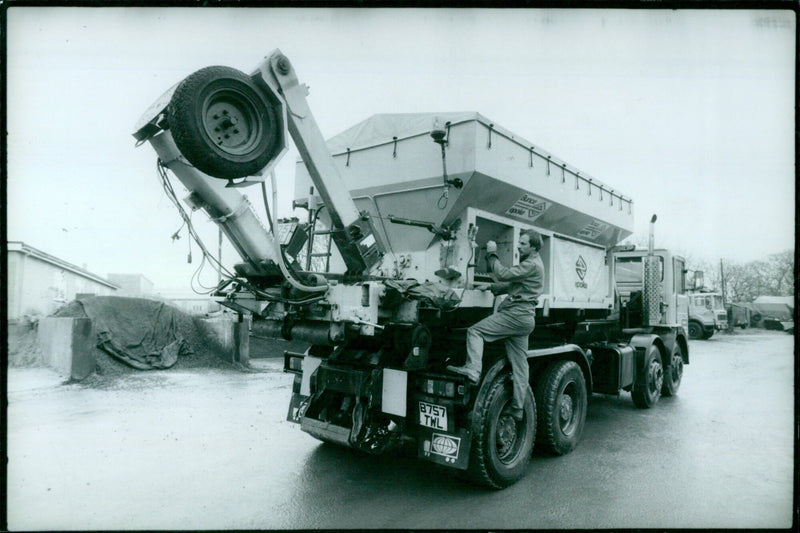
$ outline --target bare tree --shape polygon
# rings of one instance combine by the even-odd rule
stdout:
[[[793,251],[789,250],[768,256],[766,259],[753,261],[743,264],[724,262],[724,270],[726,290],[729,301],[751,302],[756,298],[763,295],[778,296],[794,295],[794,262]]]

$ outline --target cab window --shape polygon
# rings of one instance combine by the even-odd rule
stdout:
[[[674,266],[673,279],[675,280],[676,292],[679,294],[686,294],[686,271],[684,267],[684,263],[682,260],[674,259],[673,268]]]
[[[643,278],[643,264],[642,257],[617,257],[615,261],[615,278],[618,283],[626,283],[641,282]],[[663,258],[659,256],[659,280],[663,282]]]

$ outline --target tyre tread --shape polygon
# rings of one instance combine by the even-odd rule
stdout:
[[[488,439],[488,433],[479,429],[474,436],[474,441],[472,445],[470,464],[470,474],[472,478],[476,483],[498,489],[505,486],[498,484],[490,474],[487,467],[487,462],[488,458],[481,452],[485,446],[485,440]],[[477,420],[478,424],[472,426],[482,428],[484,420],[486,420],[494,398],[505,386],[505,379],[499,379],[494,382],[481,407]]]
[[[650,400],[647,395],[646,376],[645,374],[643,382],[639,382],[638,378],[633,387],[631,394],[633,402],[635,406],[644,409],[648,409],[657,403],[660,397],[661,393],[660,389],[656,391],[656,395],[654,399]],[[644,361],[644,372],[646,372],[649,365],[650,357],[650,353],[655,353],[655,355],[661,358],[661,353],[657,346],[653,345],[648,350],[648,351]],[[662,372],[664,367],[662,357]]]
[[[502,489],[513,484],[524,476],[533,447],[536,431],[536,403],[532,392],[528,386],[525,400],[527,417],[526,427],[529,434],[524,437],[530,439],[517,457],[521,459],[506,476],[503,472],[496,472],[493,463],[492,451],[489,447],[487,440],[490,439],[490,422],[489,417],[494,415],[492,411],[497,397],[506,392],[506,387],[510,388],[511,375],[507,373],[502,373],[493,380],[480,406],[473,412],[472,435],[472,444],[467,475],[473,483],[494,489]],[[530,401],[530,410],[526,407]]]
[[[199,70],[183,80],[176,89],[168,106],[169,127],[176,145],[189,162],[199,170],[214,177],[232,179],[253,175],[267,164],[271,156],[272,147],[249,161],[235,163],[227,160],[207,147],[200,137],[200,133],[194,122],[191,111],[194,107],[196,94],[208,83],[219,78],[228,78],[237,80],[249,86],[258,94],[257,90],[248,76],[239,70],[223,66],[210,66]]]
[[[572,361],[555,361],[546,367],[540,379],[536,380],[536,391],[534,395],[538,406],[536,447],[552,455],[563,455],[572,449],[565,450],[560,447],[556,436],[554,424],[550,424],[547,415],[552,409],[558,393],[559,384],[566,373],[575,368],[582,374],[579,366]]]

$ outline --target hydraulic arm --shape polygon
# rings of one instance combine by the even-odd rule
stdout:
[[[356,278],[365,274],[380,261],[385,248],[377,239],[369,215],[358,211],[335,165],[306,100],[307,87],[300,84],[290,62],[278,49],[267,56],[251,76],[226,67],[208,67],[192,74],[163,95],[141,119],[134,135],[140,143],[149,140],[158,154],[162,165],[170,169],[191,193],[189,200],[193,208],[203,208],[221,227],[247,265],[246,275],[254,276],[268,274],[267,263],[282,261],[274,237],[259,221],[247,200],[236,188],[264,180],[257,177],[272,171],[286,150],[287,128],[330,215],[332,239],[342,255],[349,277]]]

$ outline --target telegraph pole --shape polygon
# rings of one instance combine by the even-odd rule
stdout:
[[[721,257],[720,262],[720,270],[721,284],[723,305],[727,312],[726,304],[725,281],[723,266],[723,261]],[[731,311],[730,315],[728,319],[728,326],[727,331],[732,333],[733,329],[733,307],[731,307]]]

